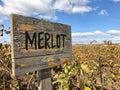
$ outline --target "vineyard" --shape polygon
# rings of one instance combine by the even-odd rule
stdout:
[[[120,90],[120,46],[118,45],[73,45],[72,50],[73,60],[74,61],[66,65],[58,66],[52,69],[52,81],[53,89],[56,90]],[[9,45],[0,44],[0,86],[0,90],[37,90],[37,72],[27,73],[24,75],[17,77],[17,78],[12,76],[11,69],[12,65],[11,67],[12,60],[11,62],[11,49]]]

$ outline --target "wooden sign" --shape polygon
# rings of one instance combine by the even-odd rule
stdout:
[[[37,70],[40,70],[49,68],[62,64],[66,63],[72,60],[72,56],[71,51],[72,51],[71,46],[71,33],[70,26],[62,24],[56,23],[51,22],[40,19],[37,19],[29,17],[22,16],[20,15],[12,14],[11,17],[11,28],[12,52],[12,67],[13,75],[18,75]]]

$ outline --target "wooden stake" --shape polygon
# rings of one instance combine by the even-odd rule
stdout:
[[[51,70],[49,69],[45,69],[43,70],[39,70],[38,73],[38,90],[53,90],[51,83]]]

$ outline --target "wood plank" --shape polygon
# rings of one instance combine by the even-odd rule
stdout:
[[[71,61],[72,56],[68,54],[59,54],[55,55],[51,55],[43,56],[34,57],[30,58],[32,57],[28,58],[24,58],[16,59],[15,64],[16,62],[15,69],[15,75],[21,75],[27,72],[31,72],[36,70],[40,70],[48,68],[51,68],[58,65],[63,64],[64,64]]]

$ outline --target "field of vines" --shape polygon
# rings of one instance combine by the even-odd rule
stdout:
[[[53,90],[120,90],[120,45],[73,45],[72,50],[73,62],[60,66],[58,66],[54,68],[51,70],[52,74],[52,80]],[[0,44],[0,90],[37,90],[37,72],[25,73],[27,74],[17,77],[13,77],[11,71],[11,62],[12,64],[11,57],[11,49],[9,45]]]

